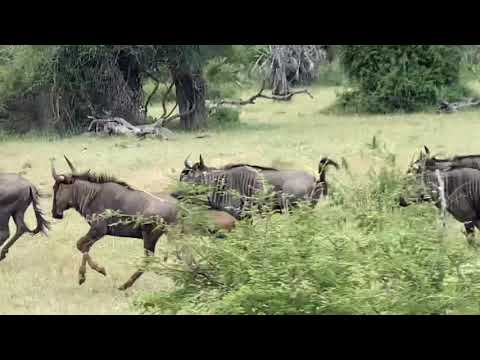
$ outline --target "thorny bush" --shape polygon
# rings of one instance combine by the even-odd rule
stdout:
[[[473,250],[469,248],[459,232],[452,230],[452,238],[445,238],[438,220],[438,210],[432,205],[428,204],[399,208],[398,196],[403,190],[405,182],[403,174],[395,167],[395,157],[385,152],[383,165],[379,169],[371,170],[367,183],[352,179],[351,183],[336,186],[329,200],[315,208],[301,207],[288,215],[272,214],[253,217],[252,221],[242,222],[222,241],[206,236],[187,236],[178,241],[189,250],[194,266],[187,266],[185,262],[171,263],[156,262],[151,265],[154,270],[173,279],[175,286],[174,291],[146,294],[136,300],[135,305],[141,312],[176,314],[429,314],[478,313],[480,294],[480,268]]]

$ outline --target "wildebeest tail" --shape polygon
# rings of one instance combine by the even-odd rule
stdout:
[[[33,231],[29,230],[30,233],[35,234],[42,232],[46,235],[50,227],[50,223],[45,219],[43,210],[39,206],[39,200],[40,196],[39,192],[35,187],[31,186],[30,189],[30,193],[32,204],[37,222],[37,227]]]
[[[325,171],[328,166],[334,166],[337,170],[339,167],[339,165],[334,161],[326,157],[325,157],[321,159],[319,165],[319,182],[325,182]]]

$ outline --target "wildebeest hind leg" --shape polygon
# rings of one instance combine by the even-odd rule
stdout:
[[[4,242],[8,239],[10,235],[9,228],[9,221],[10,215],[6,216],[1,216],[0,219],[0,247],[2,246]]]
[[[28,229],[24,221],[23,216],[24,218],[24,213],[23,211],[19,211],[13,216],[16,227],[17,227],[16,232],[12,238],[4,245],[0,253],[0,261],[4,259],[8,253],[9,249],[23,234],[28,231]],[[7,225],[7,230],[8,228],[8,223]]]
[[[147,232],[143,232],[145,257],[150,257],[154,255],[156,243],[162,234]],[[143,269],[138,269],[121,287],[120,285],[119,290],[123,291],[129,288],[143,275],[144,271]]]

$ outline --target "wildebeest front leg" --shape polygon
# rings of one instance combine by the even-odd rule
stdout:
[[[79,270],[79,283],[80,285],[84,283],[86,279],[86,264],[88,263],[91,268],[105,276],[106,276],[106,272],[105,268],[95,263],[89,254],[90,249],[96,241],[100,240],[106,233],[107,225],[102,223],[98,223],[93,225],[88,233],[77,242],[77,248],[82,254],[82,261]]]
[[[143,232],[144,244],[145,257],[150,257],[154,255],[156,243],[162,234],[158,234],[147,232]],[[123,291],[131,287],[143,274],[145,270],[139,269],[121,286],[120,285],[119,290]]]

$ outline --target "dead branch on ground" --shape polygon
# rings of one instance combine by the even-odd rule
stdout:
[[[441,101],[439,107],[438,112],[441,113],[451,113],[456,112],[460,109],[468,107],[472,107],[479,106],[480,104],[480,100],[467,99],[466,101],[462,101],[458,102],[450,103],[446,101]]]
[[[306,89],[292,91],[285,95],[266,95],[262,93],[265,89],[266,81],[265,83],[265,79],[262,83],[261,89],[256,94],[245,100],[223,100],[210,106],[210,111],[211,111],[217,108],[225,105],[240,106],[251,104],[255,104],[255,101],[259,98],[267,99],[275,101],[290,101],[294,95],[302,94],[306,94],[312,99],[314,99],[313,95]]]
[[[157,127],[154,125],[141,125],[135,126],[124,119],[119,117],[115,117],[97,118],[90,116],[88,117],[92,120],[88,128],[87,134],[93,134],[99,136],[136,136],[139,138],[144,139],[148,135],[165,139],[169,139],[174,137],[174,133],[168,129],[161,127]]]

